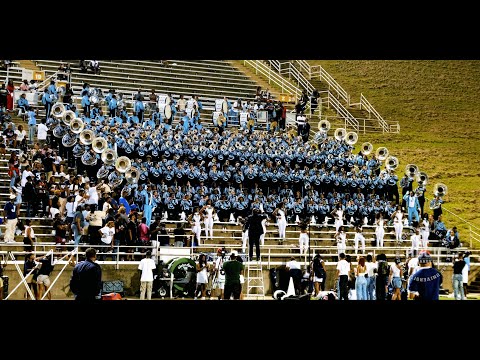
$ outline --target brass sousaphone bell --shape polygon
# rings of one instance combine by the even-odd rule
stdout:
[[[393,171],[397,169],[399,165],[399,162],[397,158],[393,156],[389,156],[386,160],[386,168],[387,170],[391,170]]]
[[[130,184],[134,184],[138,182],[140,174],[140,172],[137,168],[133,167],[130,167],[125,173],[125,177],[126,181]]]
[[[337,128],[335,131],[334,136],[336,140],[340,141],[345,139],[346,134],[346,130],[343,128]]]
[[[63,118],[64,114],[66,110],[64,105],[61,103],[57,103],[53,105],[51,111],[52,115],[56,118],[59,119]]]
[[[124,156],[120,156],[122,157],[118,157],[115,162],[115,168],[121,173],[125,173],[130,169],[131,165],[131,161],[128,157]]]
[[[363,155],[369,155],[373,150],[373,146],[370,142],[366,142],[362,144],[362,148],[361,150]]]
[[[70,123],[70,129],[72,132],[76,134],[80,134],[84,129],[85,125],[82,119],[78,118],[74,118]]]
[[[376,156],[378,160],[382,161],[386,160],[389,154],[389,152],[387,148],[385,147],[378,147],[376,151]]]
[[[62,120],[64,123],[65,124],[69,126],[72,120],[74,120],[76,118],[76,114],[73,111],[69,110],[67,111],[65,111],[63,115]]]
[[[102,137],[95,137],[92,142],[92,149],[97,153],[102,153],[108,148],[108,144],[106,140]]]
[[[358,140],[358,134],[355,132],[348,132],[345,136],[345,140],[348,145],[354,145]]]
[[[89,145],[92,143],[95,136],[94,132],[92,130],[88,129],[86,129],[81,132],[79,136],[80,142],[81,144],[85,145]]]
[[[327,120],[321,120],[318,124],[318,129],[321,131],[326,133],[327,132],[330,130],[331,126],[330,122]]]
[[[109,166],[114,164],[116,160],[116,152],[112,149],[106,149],[106,150],[102,152],[101,157],[102,160],[105,165]]]

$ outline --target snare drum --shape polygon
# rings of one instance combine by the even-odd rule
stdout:
[[[221,112],[223,109],[223,104],[224,100],[222,99],[217,99],[215,102],[215,112]]]
[[[162,105],[170,105],[171,103],[171,99],[168,95],[162,94],[160,95],[158,95],[158,106],[160,107]]]

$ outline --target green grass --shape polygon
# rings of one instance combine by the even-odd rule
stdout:
[[[405,165],[413,163],[429,176],[426,196],[431,197],[434,184],[440,182],[448,186],[448,192],[444,207],[480,228],[480,152],[480,102],[477,97],[480,92],[480,61],[441,61],[417,60],[413,61],[373,60],[344,60],[340,61],[316,60],[309,63],[322,65],[340,84],[350,94],[352,103],[359,102],[361,92],[385,119],[400,121],[401,134],[376,134],[359,136],[358,144],[369,140],[375,147],[386,146],[392,155],[398,157],[400,164],[398,172],[402,177]],[[468,227],[455,217],[444,212],[444,217],[447,227],[458,226],[462,240],[468,245],[470,241]]]

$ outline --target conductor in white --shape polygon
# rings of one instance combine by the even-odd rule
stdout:
[[[147,295],[147,300],[151,300],[152,292],[153,281],[154,279],[153,275],[153,271],[156,267],[155,263],[153,259],[151,259],[151,251],[149,250],[145,253],[145,258],[141,260],[138,269],[141,270],[140,289],[140,300],[145,300],[145,291]]]

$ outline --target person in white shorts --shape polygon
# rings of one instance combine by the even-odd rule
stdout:
[[[208,282],[208,269],[209,269],[205,254],[200,254],[198,261],[196,265],[196,281],[197,287],[196,285],[195,299],[197,298],[198,292],[199,291],[200,291],[202,300],[205,300],[206,293],[206,289]]]
[[[300,250],[300,254],[306,254],[308,250],[309,242],[309,237],[307,232],[308,226],[308,224],[304,221],[302,221],[299,225],[300,228],[299,245]]]

